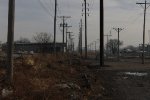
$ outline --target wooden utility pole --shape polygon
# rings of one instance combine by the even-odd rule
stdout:
[[[71,35],[70,33],[70,50],[73,54],[74,50],[74,41],[73,40],[75,39],[71,37],[75,35]]]
[[[63,27],[63,45],[64,43],[64,35],[65,29],[64,31],[65,27],[65,18],[64,20],[65,17],[63,15],[63,25],[62,23]]]
[[[87,60],[87,13],[86,15],[87,11],[87,7],[86,9],[87,5],[86,7],[87,3],[86,5],[86,0],[84,0],[85,4],[85,57]]]
[[[79,32],[80,30],[79,40],[80,38],[79,49],[81,50],[79,50],[82,57],[82,18],[80,21]]]
[[[93,50],[93,46],[92,48],[93,43],[91,43],[89,44],[90,50],[91,53]]]
[[[15,12],[15,0],[9,0],[9,6],[8,10],[9,8],[8,15],[8,29],[7,44],[7,67],[6,76],[7,74],[6,78],[6,81],[10,86],[13,82],[13,53],[14,39],[14,26]]]
[[[54,53],[56,53],[56,33],[57,21],[57,0],[55,0],[55,9],[54,22]]]
[[[108,59],[108,47],[109,37],[113,36],[111,35],[111,31],[110,30],[110,35],[103,35],[107,37],[106,49],[107,53],[106,54]]]
[[[81,54],[80,49],[81,51],[81,45],[80,47],[81,43],[81,39],[80,38],[81,38],[80,34],[80,30],[79,29],[79,33],[78,40],[79,38],[78,44],[78,50],[79,54]]]
[[[142,58],[142,64],[146,63],[145,62],[144,60],[145,58],[145,52],[144,54],[145,50],[145,30],[146,26],[145,28],[146,24],[146,12],[148,7],[149,9],[150,3],[146,3],[148,2],[145,0],[145,2],[143,3],[135,3],[142,6],[142,8],[144,8],[144,18],[143,31],[143,44],[142,49],[143,47]],[[144,7],[143,6],[144,4]],[[148,5],[148,6],[147,7],[147,5]]]
[[[84,10],[85,12],[81,14],[85,14],[85,57],[87,60],[87,15],[89,15],[89,13],[87,13],[87,9],[89,12],[89,8],[87,8],[87,4],[89,7],[89,5],[86,0],[84,0]]]
[[[63,22],[63,23],[60,24],[60,27],[63,27],[63,40],[62,38],[63,42],[62,40],[63,44],[65,43],[65,28],[66,26],[65,21],[67,18],[71,18],[71,16],[61,16],[58,18],[62,18]],[[63,53],[64,51],[64,46],[63,47]]]
[[[72,27],[73,26],[69,26],[67,23],[66,25],[66,53],[68,50],[68,28]]]
[[[100,67],[103,66],[104,66],[104,9],[103,2],[104,4],[103,0],[100,0]]]
[[[97,43],[97,41],[94,41],[95,45],[95,53],[96,55],[96,51],[97,47],[96,49]]]
[[[118,32],[118,62],[120,59],[120,32],[124,29],[122,28],[112,28]]]
[[[68,24],[66,24],[66,53],[68,49]]]
[[[71,48],[70,42],[71,44],[70,40],[71,42],[71,37],[74,36],[70,34],[74,32],[67,32],[67,33],[69,36],[69,41],[68,43],[68,39],[67,37],[67,41],[68,47],[67,45],[68,48],[67,49],[69,52],[69,48],[71,50],[70,46]]]
[[[78,47],[79,53],[81,56],[81,29],[79,24],[79,40]]]

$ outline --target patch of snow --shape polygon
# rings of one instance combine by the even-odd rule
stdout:
[[[147,73],[134,72],[125,72],[126,75],[137,76],[141,77],[142,76],[147,76],[149,74]]]

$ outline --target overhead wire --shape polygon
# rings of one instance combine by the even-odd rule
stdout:
[[[51,14],[53,15],[55,10],[54,7],[55,9],[54,4],[55,3],[51,1],[51,0],[43,0],[44,4],[50,12],[53,12]]]
[[[89,5],[90,10],[89,10],[91,13],[94,8],[95,0],[91,0],[90,4]]]
[[[61,6],[62,2],[59,0],[59,3],[57,3],[57,11],[58,15],[61,14],[61,10],[62,10]]]
[[[55,6],[54,8],[54,2],[51,1],[53,0],[48,0],[51,5],[53,12],[55,9],[54,10]]]
[[[70,0],[67,0],[66,6],[68,11],[67,12],[69,15],[70,11]]]
[[[42,0],[38,0],[39,2],[39,3],[46,13],[48,13],[51,17],[52,19],[54,17],[46,7],[41,1]]]

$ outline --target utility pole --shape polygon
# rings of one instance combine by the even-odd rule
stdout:
[[[111,35],[111,31],[110,30],[110,35],[103,35],[107,37],[106,49],[107,53],[106,52],[107,55],[107,59],[108,57],[108,47],[109,37],[113,36]]]
[[[96,49],[97,43],[97,41],[94,41],[95,45],[95,53],[96,55],[96,51],[97,47]]]
[[[8,29],[7,44],[7,67],[6,76],[7,74],[6,79],[7,84],[11,85],[13,82],[13,54],[14,40],[14,27],[15,13],[15,0],[9,0],[9,6],[8,10],[9,8],[8,17]]]
[[[73,51],[74,53],[74,40],[73,42],[74,38],[71,37],[74,35],[71,35],[70,40],[71,49],[70,47],[72,53]]]
[[[142,59],[142,64],[146,63],[145,62],[144,60],[145,58],[145,52],[144,54],[145,50],[145,30],[146,26],[145,28],[146,24],[146,12],[150,5],[150,3],[146,3],[148,2],[145,0],[145,2],[143,3],[135,3],[142,6],[142,8],[144,8],[144,18],[143,31],[143,44],[142,48],[143,46]],[[144,4],[144,7],[143,6]],[[147,7],[147,5],[148,5],[148,6]]]
[[[73,26],[69,26],[67,23],[66,26],[66,53],[68,50],[68,44],[67,46],[68,42],[68,28],[72,27]]]
[[[103,66],[104,66],[104,5],[102,4],[104,4],[103,0],[100,0],[100,67]]]
[[[75,52],[75,45],[73,40],[73,52]]]
[[[79,45],[79,49],[81,50],[79,50],[82,57],[82,25],[83,27],[82,22],[82,18],[80,21],[79,29],[80,33],[79,31],[79,38],[80,40]]]
[[[79,24],[79,44],[78,45],[79,53],[81,56],[81,29]]]
[[[54,52],[56,55],[56,33],[57,21],[57,0],[55,0],[55,9],[54,22]]]
[[[81,50],[80,52],[81,48],[81,41],[80,37],[81,39],[80,33],[79,31],[79,35],[78,40],[79,38],[78,46],[78,50],[79,54],[81,54]]]
[[[92,52],[93,48],[92,47],[93,43],[91,43],[89,44],[90,48],[90,52]]]
[[[90,44],[88,44],[89,53],[91,51]]]
[[[60,27],[63,27],[63,40],[62,38],[63,42],[62,40],[63,44],[65,43],[64,39],[65,41],[65,28],[66,26],[65,21],[67,18],[71,18],[71,16],[61,16],[58,18],[62,18],[63,23],[60,24]],[[63,53],[64,51],[64,46],[63,47]]]
[[[94,46],[93,48],[94,44],[95,43],[91,43],[92,53],[94,50]]]
[[[68,35],[69,33],[69,40],[71,41],[71,37],[74,36],[70,34],[74,32],[67,32]],[[67,50],[72,49],[70,48],[71,46],[70,44],[69,46],[68,37],[67,40],[68,45],[67,48],[68,46]],[[70,42],[70,43],[71,43],[72,42]]]
[[[120,59],[120,32],[124,29],[122,28],[113,28],[114,30],[118,32],[118,62]]]
[[[78,47],[78,51],[81,56],[81,35],[79,31],[79,38]]]
[[[86,0],[84,0],[84,11],[86,12],[82,13],[82,15],[85,14],[85,57],[87,60],[87,14],[89,17],[89,13],[87,13],[87,9],[89,12],[89,8],[87,8],[87,4],[89,7],[89,5]],[[83,6],[83,5],[82,4],[82,6]],[[83,10],[82,9],[82,11],[83,11]]]

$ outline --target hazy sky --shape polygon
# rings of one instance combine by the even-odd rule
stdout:
[[[130,44],[133,45],[139,45],[139,43],[142,43],[143,19],[143,9],[141,6],[137,5],[136,6],[136,2],[144,2],[144,0],[104,0],[105,5],[105,34],[109,34],[108,33],[113,27],[117,27],[124,28],[124,29],[120,34],[120,40],[124,41],[125,46]],[[15,29],[15,40],[19,39],[21,37],[26,37],[32,40],[32,36],[37,32],[47,32],[53,34],[53,24],[54,6],[54,0],[41,0],[45,4],[43,4],[50,12],[50,14],[46,11],[45,10],[38,0],[16,0],[16,8]],[[73,27],[68,30],[74,32],[76,40],[76,42],[78,37],[79,31],[79,22],[82,17],[84,21],[84,17],[81,16],[82,10],[82,6],[83,0],[58,0],[58,16],[66,15],[67,16],[72,16],[72,18],[67,20],[67,21]],[[90,5],[90,15],[88,18],[88,43],[89,43],[99,38],[99,0],[87,0],[87,1]],[[8,0],[0,0],[0,41],[1,41],[5,42],[7,38],[7,30]],[[147,11],[146,32],[146,43],[150,42],[149,41],[149,37],[148,30],[150,30],[149,24],[150,22],[150,7]],[[62,19],[58,18],[57,23],[57,41],[62,41],[62,32],[60,31],[59,24],[60,24]],[[110,38],[117,38],[117,34],[113,29],[112,31],[112,37]]]

